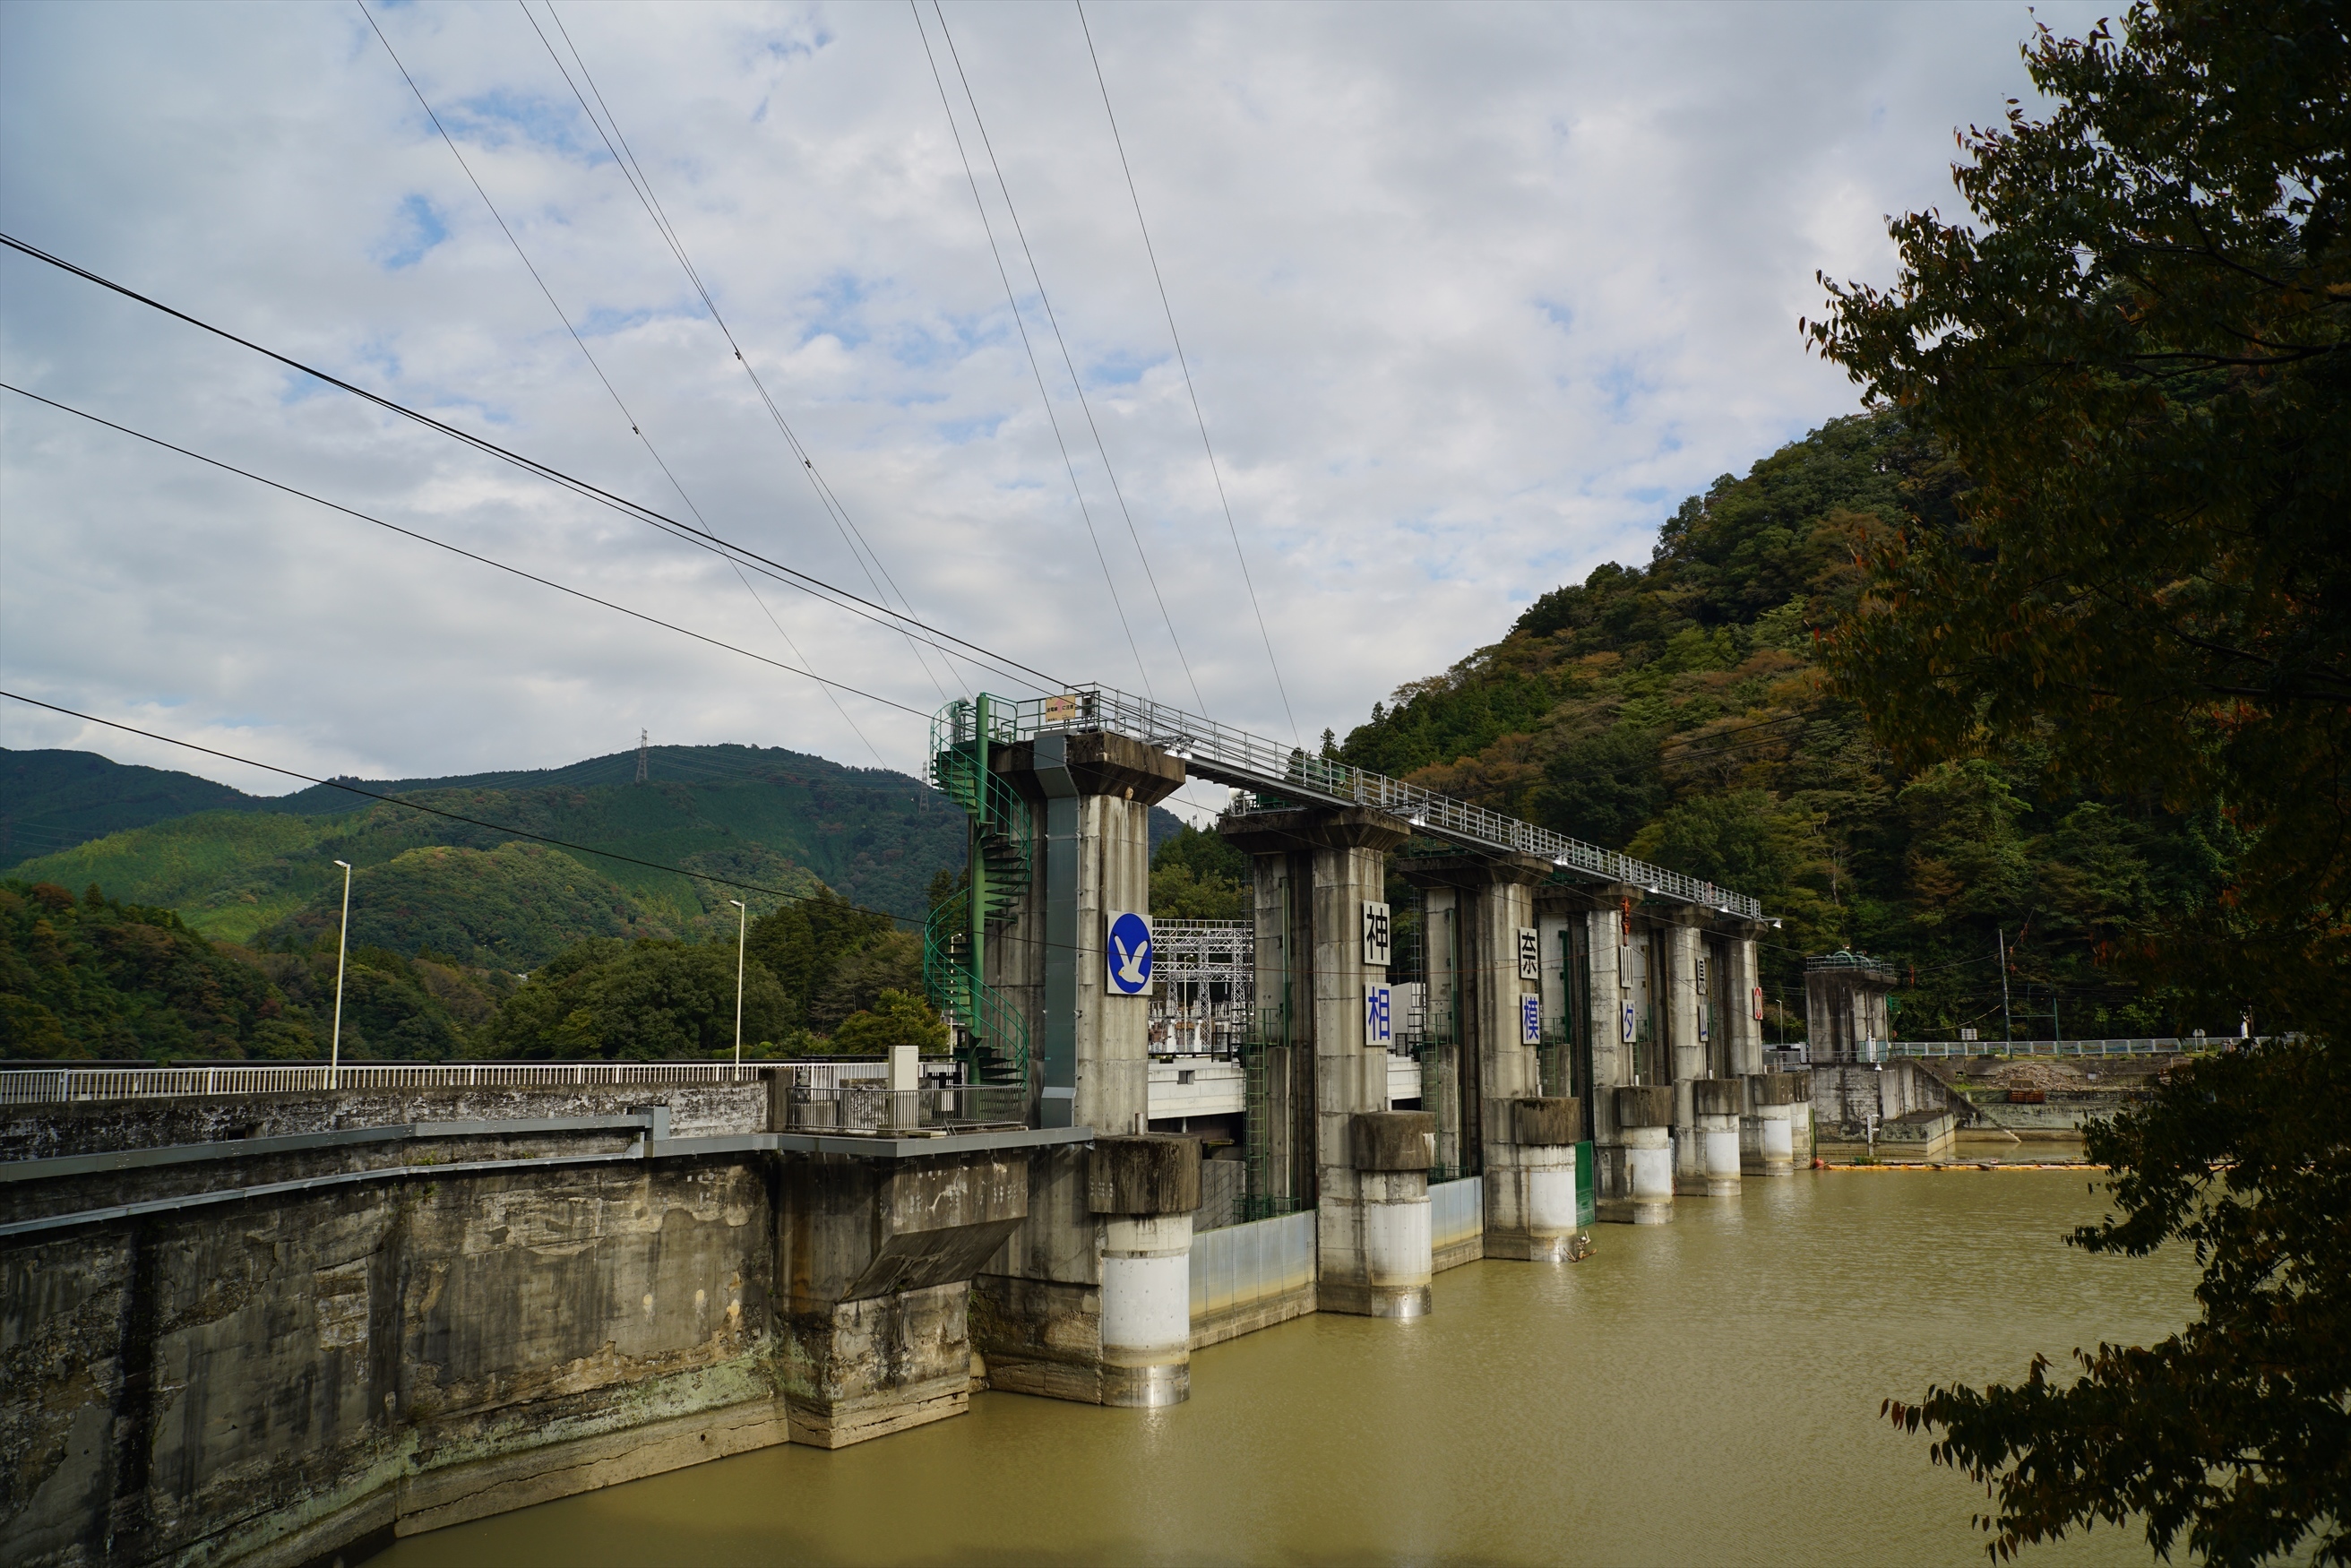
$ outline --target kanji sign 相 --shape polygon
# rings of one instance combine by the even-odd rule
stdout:
[[[1394,1042],[1391,988],[1382,985],[1366,987],[1365,997],[1365,1048],[1384,1048]]]

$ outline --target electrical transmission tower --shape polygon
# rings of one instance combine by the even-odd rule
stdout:
[[[642,786],[648,781],[649,773],[648,769],[649,751],[648,746],[649,733],[641,728],[640,745],[637,749],[637,756],[634,783]]]

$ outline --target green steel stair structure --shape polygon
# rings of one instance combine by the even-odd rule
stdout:
[[[995,699],[983,692],[975,702],[957,698],[934,716],[929,751],[932,783],[964,809],[970,818],[969,884],[930,912],[925,931],[924,977],[929,1000],[965,1032],[967,1061],[976,1082],[1027,1088],[1030,1051],[1028,1024],[1019,1011],[983,978],[987,929],[1007,920],[1030,887],[1035,849],[1032,809],[989,765],[990,747],[1015,738],[1009,716],[998,716]]]

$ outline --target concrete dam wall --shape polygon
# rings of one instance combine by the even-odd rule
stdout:
[[[743,1155],[654,1161],[627,1156],[653,1123],[604,1096],[420,1092],[392,1104],[332,1107],[345,1125],[446,1124],[478,1129],[424,1139],[355,1142],[124,1170],[109,1159],[97,1170],[7,1185],[0,1217],[15,1232],[0,1242],[0,1449],[1,1556],[12,1563],[284,1561],[494,1511],[784,1438],[786,1419],[770,1332],[773,1206],[764,1174]],[[76,1155],[181,1146],[225,1131],[261,1145],[329,1129],[322,1099],[279,1106],[189,1102],[47,1108],[6,1126],[10,1152],[62,1163]],[[702,1132],[764,1122],[765,1086],[675,1094],[673,1110]],[[127,1195],[140,1210],[93,1222],[30,1230],[26,1222],[122,1206]],[[225,1186],[253,1193],[243,1199],[167,1207]]]
[[[447,1091],[9,1107],[0,1124],[0,1563],[300,1563],[585,1490],[789,1439],[832,1446],[962,1411],[972,1388],[968,1281],[1024,1216],[1029,1153],[1071,1135],[1018,1131],[986,1137],[832,1138],[769,1133],[768,1084],[646,1090]]]

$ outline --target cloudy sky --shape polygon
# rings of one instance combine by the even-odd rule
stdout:
[[[1855,404],[1844,375],[1803,355],[1795,322],[1821,298],[1813,275],[1888,277],[1883,214],[1951,202],[1952,131],[2022,94],[2026,5],[1107,5],[1085,13],[1231,511],[1229,530],[1073,5],[312,5],[18,4],[0,7],[0,229],[184,311],[1016,660],[1056,681],[1100,680],[1284,738],[1360,723],[1373,701],[1495,639],[1529,599],[1608,559],[1646,560],[1658,523],[1686,496]],[[0,686],[311,773],[392,777],[558,764],[634,743],[758,742],[914,770],[942,695],[1030,688],[918,652],[903,637],[147,308],[14,253],[0,256],[0,380],[732,645],[701,643],[0,392]],[[286,780],[0,701],[0,746],[83,747],[277,793]],[[735,340],[814,466],[804,468],[572,86],[609,113]],[[834,692],[747,655],[806,666],[862,694]],[[2096,11],[2043,4],[2043,19],[2078,32]],[[1280,685],[1242,580],[1252,574]]]

